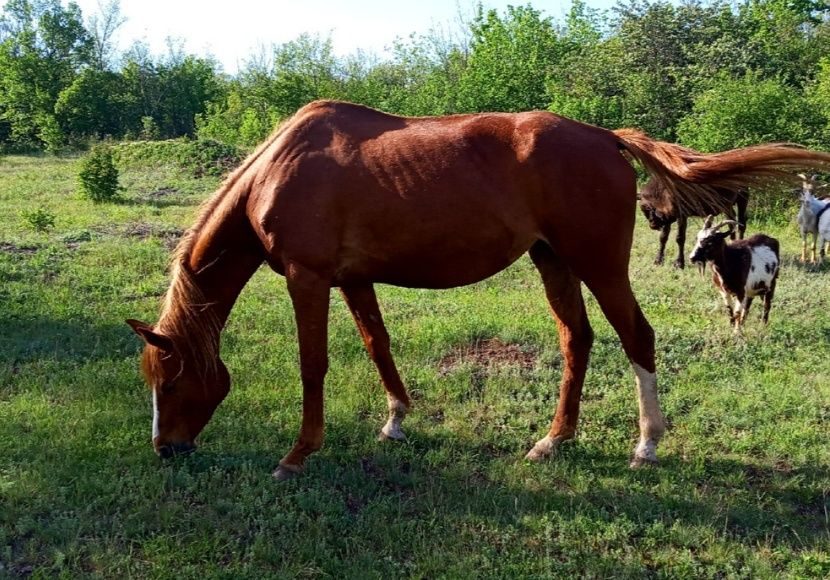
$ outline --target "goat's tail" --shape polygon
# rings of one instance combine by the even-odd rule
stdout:
[[[752,146],[711,154],[704,154],[682,146],[655,140],[634,129],[620,129],[613,132],[621,148],[642,164],[646,171],[662,185],[663,199],[657,201],[658,209],[664,210],[675,207],[688,215],[705,215],[707,208],[718,207],[725,210],[728,203],[722,194],[724,190],[737,193],[749,187],[765,187],[782,182],[792,182],[795,176],[792,172],[797,169],[830,170],[830,153],[814,151],[796,145],[779,143]]]

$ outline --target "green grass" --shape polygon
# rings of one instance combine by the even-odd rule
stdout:
[[[326,383],[327,441],[300,478],[278,485],[269,474],[294,441],[299,422],[300,394],[294,322],[282,280],[263,268],[246,288],[223,336],[223,350],[235,387],[203,433],[197,454],[162,463],[150,448],[150,395],[137,373],[140,342],[122,321],[131,316],[154,322],[166,284],[165,265],[175,233],[190,224],[199,201],[217,186],[216,178],[195,179],[176,165],[131,166],[121,173],[122,199],[118,204],[92,204],[75,193],[76,158],[0,157],[0,576],[209,577],[610,577],[825,577],[830,575],[828,508],[830,489],[830,300],[828,271],[800,267],[793,258],[801,249],[794,224],[764,227],[783,242],[784,264],[769,327],[762,328],[756,303],[742,339],[733,337],[714,287],[694,271],[651,266],[657,235],[638,222],[631,271],[637,295],[657,334],[661,398],[670,428],[660,448],[661,466],[633,472],[626,467],[638,433],[633,377],[616,337],[589,296],[589,312],[596,334],[578,438],[549,463],[527,465],[521,456],[546,430],[556,402],[561,363],[556,336],[536,273],[526,258],[498,276],[472,287],[440,292],[378,287],[398,364],[416,404],[404,425],[410,440],[400,445],[374,441],[385,418],[385,397],[344,304],[335,293],[331,315],[331,369]],[[533,367],[460,365],[442,369],[442,359],[462,346],[493,336],[535,355]],[[33,231],[19,213],[40,207],[55,213],[55,227],[46,234]]]

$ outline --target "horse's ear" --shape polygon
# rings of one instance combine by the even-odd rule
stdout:
[[[127,319],[126,322],[133,330],[138,335],[148,344],[156,347],[166,352],[172,352],[174,349],[172,340],[168,337],[162,334],[155,332],[151,326],[141,321],[133,319]]]
[[[704,224],[704,228],[708,228],[707,229],[711,227],[714,220],[715,215],[710,215],[705,218]]]

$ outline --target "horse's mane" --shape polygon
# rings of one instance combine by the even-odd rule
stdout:
[[[219,339],[222,323],[201,290],[196,279],[200,271],[193,271],[190,264],[194,249],[202,234],[211,228],[211,224],[220,224],[234,208],[239,197],[249,190],[262,155],[280,136],[287,123],[282,123],[224,181],[215,193],[201,203],[195,223],[187,230],[171,255],[170,267],[171,277],[170,285],[164,297],[160,317],[153,330],[171,339],[180,355],[192,362],[205,381],[215,375],[218,367]],[[152,353],[146,363],[150,372],[159,367],[161,357],[165,355],[156,349],[150,349]]]

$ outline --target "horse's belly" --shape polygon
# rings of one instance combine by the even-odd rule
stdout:
[[[359,250],[345,255],[335,278],[336,283],[343,285],[353,281],[385,283],[404,287],[440,289],[468,285],[485,279],[507,268],[529,249],[536,238],[530,236],[510,237],[473,244],[461,244],[450,241],[444,244],[426,243],[404,248],[387,247],[384,252],[367,253]]]

